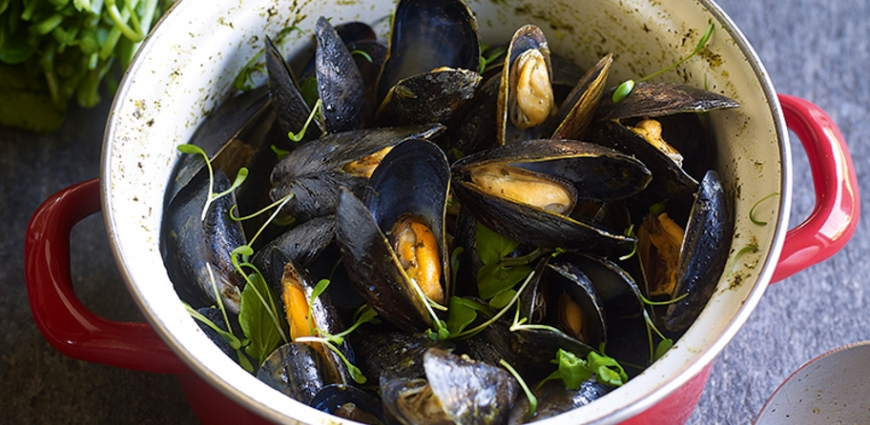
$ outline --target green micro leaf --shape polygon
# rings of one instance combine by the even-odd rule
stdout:
[[[476,241],[478,250],[478,254],[481,260],[485,264],[493,264],[498,262],[503,258],[515,250],[521,243],[513,241],[498,234],[478,223],[476,231]]]
[[[283,342],[282,334],[273,321],[273,314],[263,302],[262,294],[270,291],[267,284],[256,272],[249,279],[248,283],[242,292],[239,319],[239,323],[246,337],[250,340],[250,344],[245,350],[247,354],[257,361],[257,367]]]
[[[533,269],[528,266],[507,267],[497,263],[484,265],[478,272],[477,281],[479,294],[484,300],[488,300],[512,288],[518,283],[524,280]]]
[[[667,338],[662,340],[657,344],[654,357],[653,356],[653,361],[660,359],[665,353],[673,347],[673,339]]]

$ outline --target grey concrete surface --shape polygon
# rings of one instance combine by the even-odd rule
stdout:
[[[24,282],[22,255],[25,227],[36,207],[53,192],[75,183],[98,176],[102,132],[108,109],[108,100],[92,110],[73,108],[65,125],[54,133],[42,136],[0,127],[0,222],[5,225],[0,241],[0,412],[0,424],[179,424],[196,423],[173,376],[140,373],[73,360],[60,354],[45,342],[31,318]],[[717,359],[707,386],[689,424],[749,424],[777,385],[802,364],[832,348],[870,338],[870,293],[866,285],[870,270],[867,222],[862,221],[851,243],[831,259],[770,287],[752,316]],[[870,98],[870,83],[865,75],[870,64],[870,20],[870,2],[863,0],[722,0],[718,1],[755,48],[778,91],[810,99],[828,112],[843,132],[853,156],[861,189],[869,185],[870,138],[865,121]],[[96,215],[80,223],[72,234],[72,273],[77,294],[90,309],[103,316],[114,320],[139,320],[140,316],[122,284],[111,258],[101,220]],[[795,185],[792,221],[794,226],[811,212],[814,201],[808,164],[798,141],[792,140]]]

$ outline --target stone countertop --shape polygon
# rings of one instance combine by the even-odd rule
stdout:
[[[63,128],[49,135],[38,135],[0,127],[0,221],[6,225],[0,245],[0,324],[0,424],[135,424],[196,423],[174,376],[141,373],[74,360],[59,354],[42,338],[30,314],[24,282],[22,254],[25,228],[36,207],[53,193],[72,184],[98,176],[102,134],[110,101],[106,100],[90,111],[73,107]],[[768,288],[753,314],[715,361],[709,381],[689,424],[741,424],[750,423],[774,389],[803,363],[836,347],[870,338],[870,292],[864,279],[870,275],[870,262],[861,259],[870,252],[865,220],[848,246],[832,258]],[[778,92],[806,98],[823,108],[839,126],[851,150],[861,188],[869,187],[870,135],[858,131],[870,105],[870,79],[865,77],[870,60],[870,20],[870,2],[863,0],[828,1],[824,0],[719,0],[720,5],[754,46]],[[93,216],[78,224],[72,233],[72,274],[76,292],[85,305],[101,316],[115,320],[142,320],[119,278],[99,216]],[[792,228],[809,215],[815,203],[808,163],[799,142],[792,137],[794,181]]]

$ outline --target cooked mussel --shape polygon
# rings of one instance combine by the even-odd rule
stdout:
[[[463,0],[402,0],[397,5],[393,20],[388,54],[378,82],[378,97],[380,104],[377,114],[379,121],[391,125],[404,125],[434,122],[446,122],[456,110],[472,97],[481,79],[479,74],[480,48],[475,17]]]
[[[611,89],[603,96],[595,116],[602,120],[616,120],[635,117],[655,117],[688,112],[707,112],[719,109],[735,108],[741,105],[737,102],[724,96],[709,91],[678,83],[656,83],[640,82],[635,85],[631,93],[621,101],[617,103],[612,102],[612,94],[615,89]]]
[[[454,423],[469,424],[495,424],[502,423],[509,413],[510,408],[518,394],[518,383],[505,369],[463,357],[433,347],[424,354],[425,379],[408,379],[392,377],[388,374],[383,374],[380,379],[382,395],[386,409],[400,422],[407,425]]]
[[[320,337],[338,334],[345,330],[343,323],[331,301],[330,295],[326,292],[313,297],[317,282],[312,279],[307,272],[296,265],[293,261],[289,260],[285,265],[281,283],[282,290],[280,297],[283,301],[285,316],[289,330],[289,337],[294,341],[303,341],[308,337]],[[335,382],[345,383],[350,382],[351,375],[341,357],[353,363],[355,357],[349,341],[346,339],[335,345],[336,350],[340,351],[341,355],[317,342],[313,342],[315,349],[321,352],[326,360],[327,374],[335,378]]]
[[[343,418],[370,425],[380,425],[385,423],[382,405],[380,399],[372,393],[352,385],[336,384],[331,384],[321,388],[309,403],[311,407],[334,415]]]
[[[320,17],[316,24],[316,37],[317,41],[316,60],[316,74],[318,91],[322,105],[322,113],[326,131],[333,133],[362,129],[366,127],[373,115],[373,110],[365,91],[365,82],[350,52],[336,31],[325,17]]]
[[[535,137],[527,137],[522,132],[542,124],[556,112],[552,83],[552,68],[548,43],[542,31],[535,25],[525,25],[516,31],[508,47],[500,80],[500,90],[498,100],[497,128],[499,144],[504,144]]]
[[[275,118],[267,87],[261,87],[233,97],[221,106],[200,125],[188,143],[195,145],[202,149],[216,170],[222,170],[227,176],[235,176],[240,168],[249,164],[262,144]],[[199,173],[205,169],[205,162],[200,155],[182,155],[174,168],[166,190],[164,206],[168,205],[179,191],[185,186]]]
[[[443,131],[444,127],[438,124],[428,124],[408,127],[372,129],[330,134],[300,146],[279,162],[272,171],[271,179],[273,187],[270,193],[273,200],[278,200],[292,194],[292,198],[284,206],[284,212],[302,221],[316,217],[335,213],[340,187],[344,187],[361,196],[369,176],[389,149],[407,138],[431,138]]]
[[[310,402],[322,387],[339,382],[338,378],[329,374],[329,368],[321,352],[309,344],[292,342],[279,347],[267,357],[257,372],[257,378],[264,382],[271,387],[296,400],[306,404]]]
[[[244,281],[235,272],[232,259],[232,250],[247,243],[240,223],[229,218],[229,212],[235,204],[235,197],[233,193],[214,199],[203,218],[203,209],[213,190],[217,194],[230,188],[230,181],[223,172],[217,172],[214,177],[214,187],[210,186],[206,170],[202,169],[193,180],[180,190],[165,209],[160,241],[161,253],[170,278],[176,286],[176,290],[196,308],[213,305],[219,296],[224,306],[231,312],[238,314],[240,303],[240,296]]]
[[[489,150],[465,157],[454,164],[454,193],[463,205],[485,226],[513,240],[542,248],[607,249],[615,248],[633,239],[595,225],[569,217],[578,200],[614,200],[627,197],[643,189],[652,178],[644,165],[628,155],[588,143],[566,140],[531,140]]]
[[[711,169],[701,181],[685,232],[664,213],[647,216],[638,232],[638,256],[643,268],[643,274],[649,296],[663,295],[668,299],[675,299],[685,295],[685,297],[669,305],[663,319],[666,329],[673,331],[684,330],[692,323],[711,296],[727,261],[734,224],[734,219],[729,200],[716,172]]]
[[[340,193],[337,211],[337,240],[342,250],[345,265],[357,290],[378,313],[395,325],[407,330],[423,330],[432,322],[428,302],[444,304],[449,294],[449,267],[445,237],[444,222],[449,184],[449,166],[443,152],[433,143],[420,139],[410,139],[399,144],[388,153],[373,174],[363,201],[345,189]]]

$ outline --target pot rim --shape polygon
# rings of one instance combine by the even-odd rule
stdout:
[[[156,37],[149,36],[143,43],[123,78],[112,104],[110,116],[105,132],[102,158],[101,199],[106,227],[112,252],[123,280],[142,314],[164,341],[189,368],[211,385],[247,409],[269,420],[280,422],[291,420],[321,423],[335,423],[336,418],[312,409],[300,409],[295,401],[288,403],[287,398],[276,391],[262,391],[264,385],[239,368],[217,372],[215,365],[223,365],[232,361],[226,358],[205,366],[204,359],[213,354],[215,347],[193,347],[191,343],[178,336],[172,329],[181,326],[195,326],[189,317],[184,318],[190,323],[180,324],[177,312],[160,305],[147,294],[150,290],[137,284],[129,265],[137,260],[125,252],[119,223],[113,182],[109,177],[113,172],[113,142],[120,136],[117,122],[125,103],[130,101],[129,94],[134,75],[143,67]],[[592,404],[544,422],[549,423],[565,420],[578,423],[591,413],[595,419],[588,423],[602,424],[620,422],[643,412],[666,397],[699,373],[717,356],[750,316],[771,279],[781,252],[788,226],[792,192],[791,153],[783,114],[772,83],[756,53],[737,27],[713,0],[696,0],[699,5],[712,15],[713,21],[728,34],[743,55],[755,76],[764,95],[774,124],[780,157],[780,196],[772,244],[758,264],[761,270],[753,287],[737,312],[720,333],[713,338],[714,342],[700,349],[690,361],[677,368],[663,359],[655,363],[635,380],[645,376],[659,383],[650,387],[644,395],[618,409],[601,412]],[[177,19],[177,14],[167,13],[156,26],[152,35],[171,25],[183,25]],[[171,10],[196,7],[193,0],[177,2]],[[660,375],[670,376],[673,378],[662,382]]]

